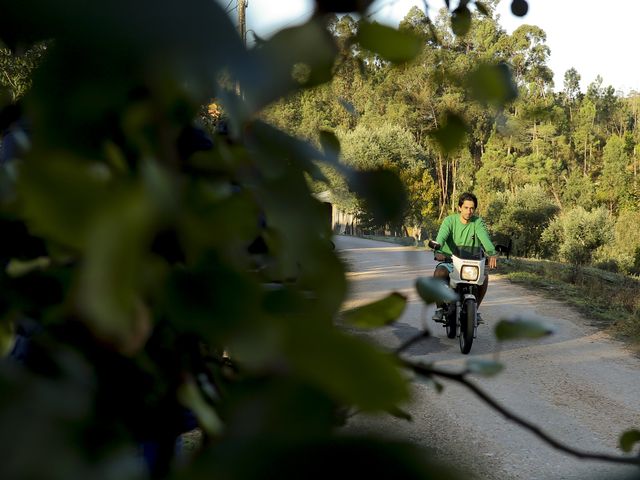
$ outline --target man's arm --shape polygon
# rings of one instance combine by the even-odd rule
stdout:
[[[478,239],[482,245],[486,252],[488,256],[488,267],[492,269],[496,268],[497,264],[497,253],[495,247],[492,242],[485,224],[482,218],[478,217],[476,225],[476,234]]]
[[[446,217],[442,223],[440,227],[435,241],[443,246],[451,234],[451,227],[449,217]],[[435,252],[434,256],[435,260],[440,261],[445,261],[446,257],[441,248]]]

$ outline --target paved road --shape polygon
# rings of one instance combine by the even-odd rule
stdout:
[[[640,360],[621,344],[601,332],[578,313],[560,302],[548,299],[502,279],[492,279],[481,310],[488,325],[481,326],[470,355],[464,357],[459,351],[457,339],[448,339],[442,326],[430,320],[434,306],[424,307],[412,286],[417,276],[432,276],[435,263],[430,252],[357,238],[340,236],[335,239],[337,250],[348,266],[350,287],[348,307],[379,299],[392,290],[408,295],[409,305],[397,323],[374,333],[375,340],[385,347],[395,347],[414,335],[424,326],[431,331],[432,337],[408,350],[407,357],[418,361],[435,362],[444,368],[459,368],[470,358],[498,359],[507,366],[500,375],[489,379],[477,378],[477,383],[512,411],[538,424],[546,432],[574,447],[593,452],[616,454],[619,435],[629,428],[640,428]],[[640,469],[600,462],[579,460],[551,448],[531,434],[503,418],[461,387],[449,383],[440,395],[429,384],[419,381],[415,383],[413,399],[407,409],[415,420],[410,423],[388,417],[356,416],[348,428],[360,431],[375,431],[396,438],[407,439],[457,463],[484,479],[592,479],[640,477]],[[555,327],[556,333],[542,340],[510,342],[499,347],[493,335],[493,327],[500,317],[516,313],[528,313],[541,316]],[[452,452],[461,450],[475,453],[474,458],[465,461],[466,456],[453,457]]]

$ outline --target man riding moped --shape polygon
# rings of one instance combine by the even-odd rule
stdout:
[[[450,274],[453,270],[453,264],[447,261],[455,251],[457,247],[472,247],[481,246],[488,257],[487,265],[491,269],[496,268],[497,264],[496,250],[490,238],[483,220],[474,214],[477,208],[477,198],[474,194],[466,192],[461,195],[458,202],[458,213],[447,216],[441,225],[437,235],[436,241],[441,247],[435,251],[435,260],[440,262],[434,272],[434,277],[442,279],[448,286]],[[478,291],[477,305],[479,306],[486,293],[488,285],[488,274],[484,282],[479,286]],[[444,303],[439,302],[432,319],[437,322],[443,322],[444,310]],[[479,312],[477,314],[478,323],[484,323]]]

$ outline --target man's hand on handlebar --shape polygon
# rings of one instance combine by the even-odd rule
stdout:
[[[497,266],[497,256],[489,256],[488,259],[488,268],[491,269],[495,269]]]

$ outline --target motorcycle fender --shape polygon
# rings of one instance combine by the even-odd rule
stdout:
[[[476,301],[476,299],[475,295],[467,293],[466,295],[465,293],[463,300],[471,299],[475,301]]]

